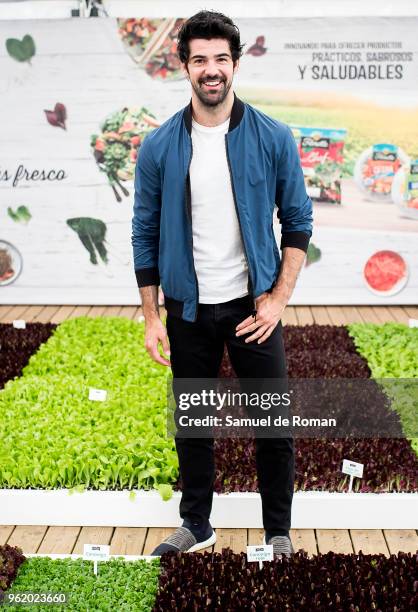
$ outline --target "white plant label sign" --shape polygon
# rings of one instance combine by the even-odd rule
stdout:
[[[105,561],[109,560],[110,556],[110,545],[84,544],[83,555],[83,560],[96,560]]]
[[[273,545],[263,544],[265,545],[251,545],[247,546],[247,562],[259,562],[259,567],[262,568],[263,561],[272,561],[274,557],[273,550]]]
[[[89,399],[95,401],[105,401],[107,397],[107,392],[106,390],[91,388],[89,390]]]
[[[110,545],[84,544],[83,551],[83,560],[93,560],[94,564],[94,575],[98,576],[97,575],[98,571],[98,561],[108,561],[110,557]]]
[[[362,477],[363,475],[363,470],[364,466],[363,464],[348,460],[349,459],[344,459],[343,461],[342,472],[351,476]]]
[[[13,327],[17,329],[24,329],[26,328],[26,324],[25,320],[13,320]]]

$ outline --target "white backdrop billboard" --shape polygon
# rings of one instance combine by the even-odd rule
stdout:
[[[131,223],[134,191],[133,176],[137,152],[145,135],[190,101],[190,86],[181,73],[176,53],[176,31],[184,18],[130,18],[0,21],[0,302],[44,304],[136,304],[139,300],[132,264]],[[306,183],[314,204],[314,230],[308,255],[291,302],[295,304],[416,304],[418,292],[418,98],[417,17],[258,18],[235,19],[246,47],[233,85],[238,96],[271,116],[291,126],[299,149]],[[275,217],[277,239],[281,230]]]

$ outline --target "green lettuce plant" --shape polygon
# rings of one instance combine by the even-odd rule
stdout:
[[[418,329],[408,327],[399,323],[387,323],[381,325],[371,324],[350,324],[348,328],[358,351],[368,362],[373,378],[379,379],[379,383],[383,385],[387,393],[392,399],[392,406],[399,413],[404,431],[416,453],[418,454],[417,419],[418,385],[414,379],[418,379]]]
[[[178,479],[178,462],[173,438],[166,438],[167,369],[149,359],[144,346],[144,324],[117,317],[97,318],[80,317],[62,323],[51,338],[31,357],[20,378],[9,381],[0,393],[0,488],[72,488],[111,489],[156,488],[165,500],[172,495],[171,485]],[[88,400],[90,387],[107,390],[107,398],[104,402]]]
[[[98,576],[93,573],[93,562],[80,559],[52,559],[45,557],[33,557],[27,559],[20,567],[17,577],[7,593],[19,593],[23,591],[59,593],[67,593],[68,603],[62,607],[72,611],[100,610],[100,612],[111,612],[118,610],[137,612],[149,612],[154,604],[160,570],[159,558],[149,561],[143,560],[125,561],[121,558],[114,558],[106,562],[98,562]],[[50,612],[57,605],[38,605],[34,606],[8,605],[6,609],[12,611],[25,609]]]

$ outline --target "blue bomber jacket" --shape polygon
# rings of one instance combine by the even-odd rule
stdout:
[[[312,231],[312,203],[306,192],[299,156],[292,132],[288,126],[271,118],[234,95],[228,133],[224,137],[233,195],[248,267],[248,291],[253,300],[263,293],[272,289],[276,283],[280,265],[280,256],[273,230],[274,205],[278,207],[277,215],[281,223],[281,249],[288,246],[302,249],[306,252]],[[162,285],[166,310],[190,322],[196,321],[199,298],[198,282],[194,266],[190,182],[189,170],[193,152],[191,134],[192,110],[191,103],[175,114],[146,137],[140,147],[136,164],[134,206],[132,224],[132,241],[135,272],[138,286]]]

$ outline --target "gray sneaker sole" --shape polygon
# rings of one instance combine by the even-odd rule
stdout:
[[[292,555],[295,554],[295,549],[294,551],[293,545],[290,538],[289,537],[290,542],[291,552],[290,554]],[[263,540],[263,545],[266,545],[266,542],[265,535],[264,533]]]

